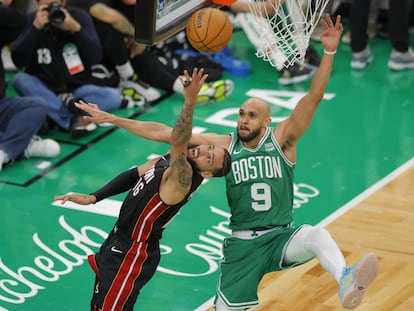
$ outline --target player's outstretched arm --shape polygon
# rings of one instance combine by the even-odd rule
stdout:
[[[110,123],[116,126],[124,129],[136,135],[152,141],[162,142],[170,144],[172,129],[171,127],[158,122],[146,121],[142,121],[120,117],[110,113],[103,111],[95,104],[82,101],[75,103],[76,107],[88,113],[91,116],[84,116],[85,119],[95,123]],[[191,138],[190,143],[195,145],[204,144],[210,145],[211,144],[227,149],[230,141],[229,135],[220,135],[212,133],[204,133],[202,134],[194,134]]]
[[[102,187],[91,194],[71,193],[55,196],[53,200],[61,200],[63,204],[68,201],[83,205],[93,204],[104,199],[112,196],[118,194],[128,191],[133,187],[139,178],[140,174],[143,174],[142,167],[147,170],[154,160],[151,160],[137,168],[132,168],[120,174],[107,183]]]
[[[91,116],[84,116],[84,118],[92,122],[97,123],[110,123],[114,125],[124,129],[138,136],[151,140],[161,142],[170,143],[170,139],[172,128],[159,122],[142,121],[125,118],[120,117],[110,113],[103,111],[95,104],[91,103],[87,103],[83,101],[78,101],[75,105],[80,109],[88,113]]]
[[[324,53],[322,57],[321,62],[312,80],[309,92],[300,100],[289,118],[277,126],[275,130],[275,134],[282,146],[283,150],[295,145],[297,141],[305,132],[310,125],[315,112],[324,95],[331,73],[335,55],[343,29],[340,16],[337,16],[335,25],[328,13],[325,18],[320,21],[324,27],[324,31],[321,35],[321,41],[324,47]]]

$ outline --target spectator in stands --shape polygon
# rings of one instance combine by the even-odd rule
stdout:
[[[4,164],[11,164],[15,161],[21,158],[40,157],[52,157],[57,156],[60,152],[60,146],[56,141],[49,139],[42,139],[36,135],[46,118],[47,112],[47,105],[45,101],[37,97],[16,97],[6,96],[7,85],[4,71],[3,64],[0,60],[0,172]],[[10,6],[12,0],[4,0],[0,6],[0,49],[13,40],[24,26],[26,21],[25,16]]]
[[[390,42],[393,48],[388,63],[388,67],[393,70],[397,70],[414,69],[414,52],[410,46],[409,33],[409,0],[401,0],[397,1],[389,1],[388,17]],[[356,69],[365,69],[368,64],[372,62],[374,57],[368,45],[369,37],[367,32],[370,4],[370,0],[353,0],[351,8],[351,45],[352,53],[351,68]]]
[[[183,93],[183,89],[182,84],[178,78],[183,69],[178,67],[172,68],[168,63],[169,60],[164,57],[159,57],[157,51],[153,51],[158,47],[147,48],[143,53],[141,50],[140,45],[134,44],[133,40],[129,40],[130,57],[133,68],[139,77],[154,87],[164,90],[168,92]],[[212,80],[212,75],[208,68],[203,64],[199,66],[205,68],[205,72],[209,74],[208,82],[203,85],[198,95],[197,103],[204,103],[222,100],[230,95],[234,87],[233,82],[228,79],[224,80],[216,79]],[[105,0],[106,4],[115,9],[128,19],[131,27],[135,27],[135,10],[136,0]],[[193,68],[184,68],[191,72]]]
[[[65,8],[66,0],[37,0],[37,11],[28,15],[28,23],[13,44],[12,51],[12,57],[15,64],[19,69],[26,69],[14,76],[13,85],[17,92],[22,95],[36,95],[45,99],[48,105],[48,116],[62,129],[70,132],[73,138],[82,137],[95,129],[96,125],[92,123],[86,123],[81,117],[83,113],[73,105],[75,98],[81,98],[93,102],[99,102],[103,110],[110,111],[127,105],[128,101],[122,100],[121,95],[117,89],[110,87],[104,87],[91,84],[91,66],[100,62],[102,57],[102,49],[91,18],[86,11],[78,8]]]
[[[311,78],[314,74],[320,62],[320,58],[314,48],[309,44],[305,57],[305,62],[301,64],[297,62],[290,66],[287,66],[279,61],[279,57],[284,55],[276,46],[270,54],[269,52],[269,58],[273,64],[274,62],[279,77],[277,82],[281,85],[291,85],[305,81]],[[259,50],[263,50],[263,40],[257,35],[259,25],[252,16],[248,2],[244,1],[235,1],[230,7],[231,12],[235,15],[232,22],[244,30],[250,42]],[[272,0],[267,0],[262,2],[263,5],[268,13],[274,11],[277,3]],[[253,29],[255,27],[258,29]]]
[[[67,5],[73,7],[79,7],[86,10],[93,18],[96,30],[102,44],[104,56],[103,63],[106,67],[115,68],[117,75],[118,85],[123,94],[127,96],[136,97],[143,96],[146,101],[152,102],[158,99],[161,95],[159,91],[141,80],[135,72],[131,64],[129,56],[130,52],[125,42],[126,39],[134,48],[135,52],[140,54],[145,51],[146,46],[137,44],[134,37],[135,29],[134,27],[123,14],[106,4],[107,1],[95,0],[68,0]]]

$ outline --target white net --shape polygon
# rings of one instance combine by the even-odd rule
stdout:
[[[252,14],[243,14],[239,21],[249,39],[256,47],[256,56],[269,62],[275,68],[288,67],[297,62],[303,63],[311,35],[324,12],[329,0],[265,0],[265,1],[243,0],[248,2]]]

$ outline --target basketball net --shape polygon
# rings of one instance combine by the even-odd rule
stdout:
[[[237,19],[249,39],[256,48],[256,56],[268,62],[279,70],[284,67],[288,67],[298,62],[303,63],[312,33],[324,12],[329,0],[269,0],[265,1],[243,0],[238,0],[248,2],[251,13],[243,13],[241,17]]]

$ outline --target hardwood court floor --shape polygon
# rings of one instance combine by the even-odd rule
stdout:
[[[371,248],[379,257],[380,270],[377,278],[367,291],[361,304],[356,310],[363,311],[403,311],[414,310],[414,247],[414,164],[408,170],[365,199],[332,223],[326,227],[337,241],[349,263],[357,261],[366,248]],[[260,285],[259,295],[260,305],[251,311],[328,311],[341,310],[338,300],[336,283],[328,273],[320,266],[316,259],[302,266],[287,271],[271,273],[265,276]]]
[[[327,227],[342,249],[349,263],[355,262],[364,252],[369,251],[375,252],[379,258],[380,269],[377,279],[368,289],[360,306],[357,310],[364,311],[404,311],[413,310],[414,306],[414,213],[414,165],[409,170],[374,193]],[[261,301],[260,306],[251,310],[257,311],[283,310],[296,311],[310,310],[327,311],[341,309],[338,305],[337,286],[330,276],[319,264],[316,259],[300,267],[279,273],[272,273],[265,277],[260,286],[259,296]]]

